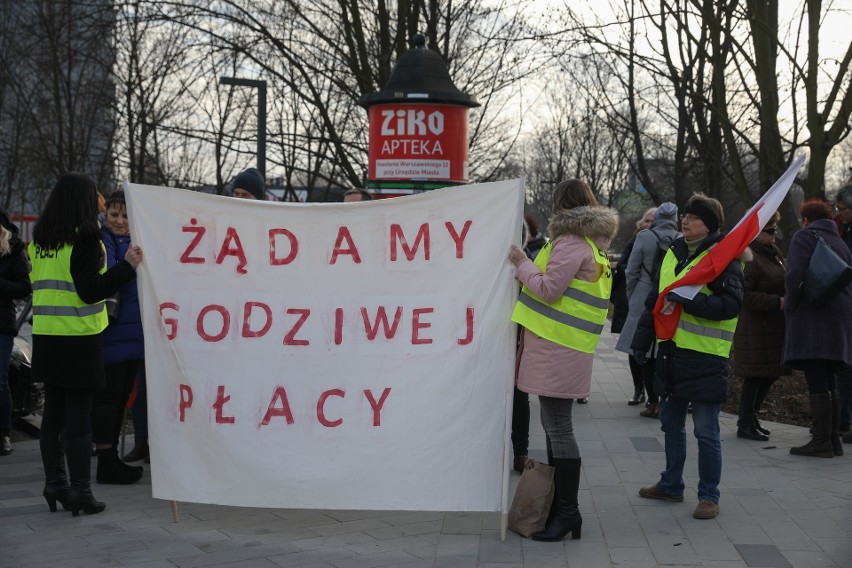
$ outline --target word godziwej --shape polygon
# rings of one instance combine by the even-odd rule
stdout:
[[[220,304],[207,304],[188,316],[192,332],[205,342],[218,343],[233,333],[243,339],[262,338],[271,332],[274,322],[283,320],[278,333],[284,346],[308,346],[312,344],[311,339],[300,334],[304,325],[315,315],[311,308],[281,308],[277,319],[270,304],[257,301],[247,301],[242,304],[240,319],[232,317],[232,311]],[[410,341],[411,345],[431,345],[435,339],[428,334],[432,325],[428,318],[436,309],[429,307],[410,308],[406,323],[410,322],[410,334],[402,335],[400,326],[406,311],[401,305],[388,309],[385,305],[373,308],[360,307],[355,314],[349,312],[359,323],[363,323],[363,335],[369,341],[375,341],[381,332],[385,340]],[[165,333],[168,340],[176,340],[181,330],[181,307],[173,302],[163,302],[159,307]],[[346,309],[339,307],[334,309],[333,327],[323,344],[340,345],[344,343],[344,324],[348,318]],[[462,337],[456,338],[456,343],[461,346],[469,345],[474,339],[474,307],[467,307],[462,315],[467,333]]]

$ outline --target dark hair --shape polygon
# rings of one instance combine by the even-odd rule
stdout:
[[[812,222],[812,221],[824,219],[831,219],[833,216],[833,212],[831,207],[827,202],[816,199],[808,201],[802,203],[799,209],[800,216],[804,219]]]
[[[362,201],[372,200],[372,196],[369,192],[364,189],[360,188],[353,188],[346,191],[343,195],[344,198],[349,195],[359,194],[362,198]]]
[[[529,229],[530,233],[529,238],[533,238],[539,234],[539,227],[538,223],[533,215],[529,213],[524,213],[524,219]]]
[[[33,241],[45,249],[57,249],[67,244],[73,244],[78,238],[88,236],[100,239],[100,232],[98,222],[98,207],[97,192],[93,181],[87,174],[70,172],[61,176],[53,188],[38,220],[33,228]]]
[[[124,190],[117,190],[112,193],[106,198],[104,207],[107,209],[113,204],[126,205],[125,195]]]
[[[554,189],[553,196],[553,202],[554,210],[561,209],[570,209],[580,206],[600,206],[592,190],[584,181],[577,179],[571,179],[560,182]]]

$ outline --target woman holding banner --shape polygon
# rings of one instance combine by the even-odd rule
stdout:
[[[143,258],[141,249],[134,245],[129,248],[123,260],[108,271],[98,222],[97,195],[94,183],[88,175],[68,172],[62,176],[52,190],[40,217],[34,228],[29,250],[32,267],[30,275],[33,291],[33,352],[32,373],[45,383],[45,403],[40,435],[40,448],[46,479],[43,494],[52,512],[56,510],[57,500],[76,517],[81,509],[88,515],[104,511],[105,504],[94,499],[90,487],[91,447],[92,442],[91,419],[94,391],[104,386],[104,366],[101,333],[108,325],[104,299],[135,278],[135,269]],[[68,477],[64,468],[67,456]]]
[[[125,414],[125,408],[134,384],[137,380],[137,403],[133,407],[134,432],[139,448],[133,457],[138,461],[146,457],[148,451],[142,452],[142,447],[147,448],[147,435],[140,441],[139,418],[144,418],[143,429],[147,428],[147,418],[144,397],[144,343],[137,287],[135,280],[122,286],[119,293],[117,312],[102,335],[105,370],[105,388],[95,390],[92,418],[92,430],[98,461],[96,476],[97,482],[103,484],[130,484],[139,481],[143,475],[143,467],[131,466],[118,458],[117,444]],[[105,216],[101,232],[106,254],[108,268],[115,266],[126,254],[131,245],[129,224],[124,191],[119,190],[112,193],[105,201]]]
[[[606,252],[618,228],[617,211],[599,205],[590,187],[581,180],[571,179],[557,184],[553,194],[553,214],[549,223],[551,239],[532,262],[520,248],[512,247],[508,259],[517,267],[517,278],[524,284],[512,319],[524,327],[519,352],[518,390],[539,396],[542,424],[549,440],[549,450],[555,470],[556,491],[552,517],[545,529],[532,535],[533,540],[558,541],[571,532],[574,539],[580,539],[582,520],[578,507],[578,493],[581,468],[581,460],[573,429],[572,412],[574,400],[589,397],[594,351],[606,320],[612,280],[610,267]]]
[[[666,297],[668,307],[673,309],[676,303],[683,304],[676,331],[672,339],[659,341],[656,368],[655,390],[660,398],[660,423],[665,436],[666,466],[657,484],[639,489],[639,495],[644,498],[682,503],[684,490],[683,472],[686,458],[686,417],[691,402],[695,436],[698,442],[698,504],[692,516],[697,519],[711,519],[718,516],[722,462],[719,418],[721,403],[727,398],[728,359],[743,298],[744,276],[740,262],[734,258],[716,278],[702,286],[691,299],[669,292]],[[724,220],[724,212],[720,201],[696,192],[687,202],[682,217],[682,236],[668,249],[645,304],[646,309],[639,321],[632,345],[635,355],[641,357],[657,341],[653,313],[659,294],[686,276],[723,238],[720,227]]]

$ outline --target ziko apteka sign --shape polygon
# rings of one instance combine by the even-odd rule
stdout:
[[[442,104],[394,104],[377,104],[369,108],[370,126],[369,170],[368,178],[372,180],[435,180],[462,183],[468,180],[468,108]]]
[[[506,254],[520,234],[523,182],[513,181],[445,189],[401,199],[349,204],[289,204],[246,201],[173,189],[129,184],[127,188],[132,236],[143,248],[146,257],[138,272],[145,337],[153,495],[161,499],[246,506],[296,508],[498,511],[505,507],[505,470],[515,342],[510,315],[518,290]]]

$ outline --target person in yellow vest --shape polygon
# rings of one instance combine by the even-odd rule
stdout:
[[[743,301],[744,277],[742,262],[735,260],[730,262],[720,276],[703,286],[693,299],[687,299],[670,291],[665,300],[684,304],[677,330],[672,340],[659,341],[654,387],[660,398],[660,426],[665,435],[666,467],[656,485],[639,489],[639,496],[679,503],[684,500],[683,470],[686,458],[686,419],[690,402],[692,406],[693,430],[698,443],[698,504],[693,514],[695,519],[710,519],[718,516],[720,493],[718,487],[721,478],[722,464],[719,418],[721,404],[727,398],[728,359]],[[683,236],[675,241],[665,255],[654,287],[649,294],[631,346],[637,360],[642,359],[656,339],[652,312],[659,293],[696,265],[723,236],[719,229],[724,220],[723,208],[718,200],[696,193],[687,202],[681,218]]]
[[[548,437],[548,452],[555,469],[556,493],[551,520],[544,529],[532,535],[535,540],[560,541],[571,531],[573,539],[580,539],[582,520],[578,507],[578,494],[581,471],[581,459],[572,424],[573,400],[589,397],[594,353],[606,320],[613,277],[606,252],[618,228],[617,211],[599,205],[590,187],[579,179],[570,179],[555,186],[553,194],[553,213],[549,223],[550,240],[532,262],[520,248],[512,247],[508,258],[517,268],[517,278],[524,285],[511,319],[524,327],[519,350],[517,389],[539,396],[542,425]]]
[[[56,501],[76,517],[81,509],[89,515],[104,511],[105,504],[94,499],[90,487],[91,445],[91,418],[94,390],[105,385],[101,333],[108,325],[104,299],[135,278],[135,269],[143,259],[142,250],[137,246],[130,246],[123,260],[108,270],[98,222],[98,201],[94,183],[88,175],[71,172],[63,175],[55,185],[33,230],[33,239],[28,249],[32,267],[30,274],[33,292],[33,349],[32,374],[45,383],[45,402],[40,434],[40,450],[46,478],[43,494],[52,512],[56,511]]]

